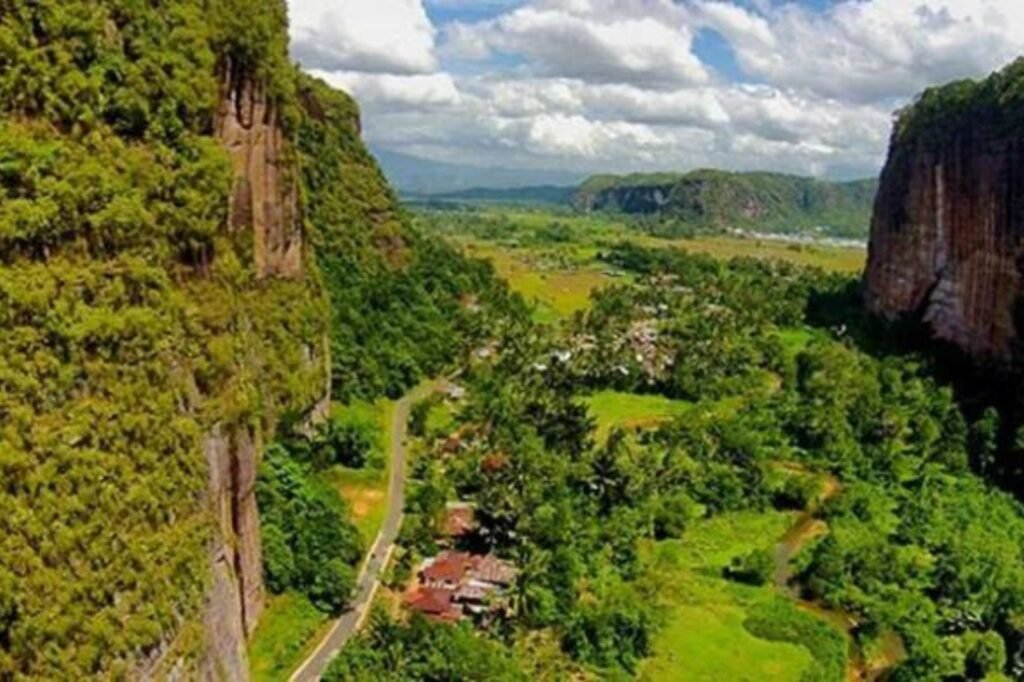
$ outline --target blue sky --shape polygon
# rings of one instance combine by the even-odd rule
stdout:
[[[958,78],[983,76],[1024,52],[1024,1],[1004,0],[290,0],[294,56],[308,70],[355,95],[363,107],[366,135],[374,145],[433,159],[474,164],[579,171],[684,170],[700,166],[774,170],[833,177],[874,174],[884,159],[893,113],[926,87]]]

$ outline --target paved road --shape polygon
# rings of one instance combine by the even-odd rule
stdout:
[[[331,661],[362,624],[368,614],[374,595],[379,586],[381,575],[393,550],[401,524],[404,506],[404,488],[406,468],[406,429],[411,406],[416,402],[447,385],[442,380],[418,388],[405,396],[395,406],[391,427],[391,467],[387,503],[387,513],[381,530],[363,563],[358,579],[354,597],[348,610],[333,623],[329,632],[317,647],[289,679],[289,682],[313,682],[319,679]]]

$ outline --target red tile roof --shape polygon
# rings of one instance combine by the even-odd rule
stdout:
[[[452,592],[448,590],[433,588],[421,588],[407,598],[407,605],[412,609],[428,615],[441,616],[452,609]]]
[[[473,558],[467,553],[446,551],[439,554],[431,564],[422,570],[421,576],[424,581],[430,583],[439,583],[458,584],[473,564]]]

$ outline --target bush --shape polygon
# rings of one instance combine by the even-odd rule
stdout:
[[[823,621],[803,612],[794,603],[782,598],[777,598],[771,602],[754,606],[744,624],[744,628],[754,636],[764,640],[797,644],[806,648],[814,658],[814,665],[802,675],[801,682],[831,682],[844,679],[848,645],[844,636]]]
[[[797,475],[788,477],[779,489],[774,492],[773,503],[776,509],[783,510],[805,510],[814,500],[819,488],[817,480],[811,476]]]
[[[356,573],[354,568],[340,559],[331,559],[321,565],[314,576],[313,582],[308,591],[309,599],[320,609],[331,614],[339,614],[345,607],[356,584]]]
[[[682,537],[685,530],[692,522],[700,518],[703,513],[703,508],[684,491],[677,491],[662,499],[655,518],[655,534],[658,539],[675,538]]]
[[[774,572],[775,564],[771,551],[759,549],[733,559],[729,566],[724,571],[725,576],[733,580],[747,584],[757,586],[765,585],[771,580]]]
[[[332,456],[332,463],[353,468],[363,468],[368,464],[371,454],[374,449],[377,433],[371,424],[352,422],[346,423],[330,421],[323,434],[323,439]]]

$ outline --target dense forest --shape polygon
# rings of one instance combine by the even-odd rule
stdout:
[[[423,377],[432,376],[483,337],[496,308],[507,306],[507,293],[487,263],[467,260],[446,243],[427,238],[414,229],[374,160],[359,140],[357,105],[345,94],[305,76],[299,84],[301,101],[315,104],[301,124],[298,137],[314,248],[332,308],[332,365],[334,397],[342,400],[354,397],[371,398],[383,394],[396,397]]]

